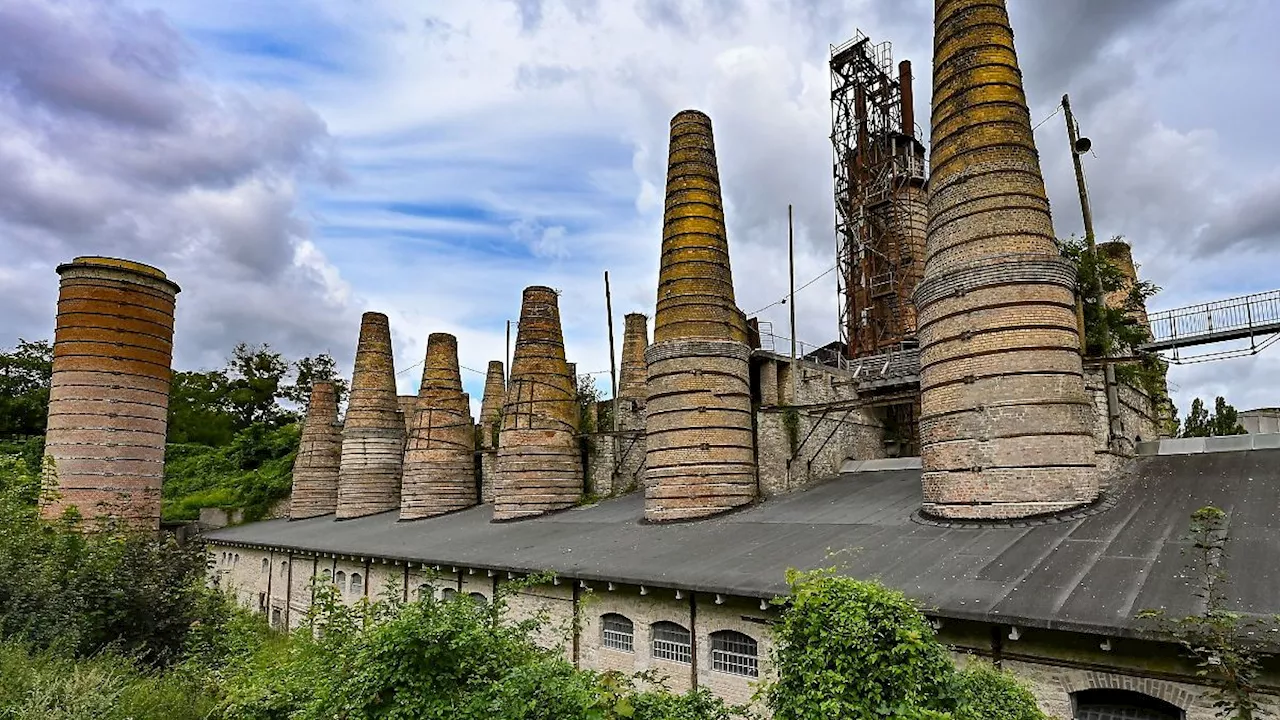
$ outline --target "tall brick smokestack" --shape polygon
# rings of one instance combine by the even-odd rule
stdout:
[[[88,527],[96,528],[111,520],[132,529],[159,530],[170,383],[175,301],[180,288],[156,268],[127,260],[99,257],[79,257],[57,268],[60,282],[45,452],[54,461],[48,483],[56,483],[56,497],[42,502],[42,516],[53,519],[70,507],[77,507]]]
[[[294,520],[326,515],[336,512],[342,442],[341,428],[337,421],[338,403],[334,384],[326,382],[317,382],[312,385],[310,398],[301,433],[299,448],[294,465],[289,517]]]
[[[468,401],[462,390],[456,336],[444,333],[434,333],[429,336],[423,375],[405,457],[400,519],[409,520],[435,516],[477,504],[473,447],[475,434]]]
[[[480,436],[482,449],[493,449],[497,446],[496,435],[500,427],[501,414],[506,391],[503,361],[490,361],[488,365],[480,413],[480,421],[481,431]]]
[[[644,401],[647,391],[647,370],[644,354],[649,345],[647,325],[648,317],[640,313],[630,313],[625,316],[625,323],[618,393],[619,398],[633,400]]]
[[[337,519],[355,518],[396,509],[400,506],[400,490],[406,432],[404,420],[398,406],[389,322],[385,314],[367,311],[362,318],[351,391],[344,423],[337,509]]]
[[[1094,501],[1099,493],[1092,447],[1090,405],[1084,386],[1073,307],[1075,268],[1059,256],[1004,0],[935,0],[934,92],[929,217],[924,278],[916,292],[921,350],[921,432],[925,512],[944,517],[985,519],[1023,517],[1066,509]]]
[[[518,333],[503,410],[494,487],[494,521],[501,521],[529,517],[573,506],[581,497],[583,490],[583,467],[576,437],[578,414],[574,379],[566,362],[556,290],[534,285],[524,290]]]
[[[707,517],[747,504],[754,500],[756,488],[746,322],[735,302],[719,180],[710,118],[698,111],[685,110],[672,119],[660,273],[653,344],[646,349],[647,380],[646,519],[657,522]]]

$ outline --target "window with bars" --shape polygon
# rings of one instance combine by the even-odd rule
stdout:
[[[711,665],[713,670],[731,674],[753,677],[758,677],[758,647],[756,641],[743,633],[725,630],[711,633]]]
[[[634,652],[634,626],[632,621],[623,615],[612,613],[608,613],[601,616],[602,645],[606,647],[625,652]]]
[[[690,631],[675,623],[662,621],[652,625],[652,654],[654,658],[687,664],[691,662],[692,656]]]
[[[356,595],[363,595],[363,581],[361,575],[358,573],[353,572],[350,576],[350,593]]]
[[[442,601],[449,601],[455,598],[458,594],[457,590],[450,588],[446,588],[442,590]]]

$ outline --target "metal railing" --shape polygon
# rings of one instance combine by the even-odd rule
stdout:
[[[1156,351],[1269,335],[1280,332],[1280,289],[1225,300],[1212,302],[1156,313],[1149,315],[1148,323],[1152,339],[1140,349]]]

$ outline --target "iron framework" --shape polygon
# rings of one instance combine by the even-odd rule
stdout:
[[[859,31],[851,41],[831,48],[830,64],[832,115],[833,170],[835,190],[840,337],[849,359],[886,351],[915,342],[916,316],[912,296],[922,274],[926,216],[925,186],[925,149],[919,140],[912,107],[910,62],[903,62],[894,75],[891,45],[887,42],[876,44]]]

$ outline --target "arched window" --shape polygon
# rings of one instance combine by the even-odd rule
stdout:
[[[479,605],[484,606],[488,604],[488,600],[486,596],[481,593],[477,592],[469,593],[469,598]]]
[[[325,582],[332,582],[332,573],[330,569],[324,568],[322,576]]]
[[[1163,700],[1138,692],[1113,689],[1094,689],[1073,693],[1074,717],[1078,720],[1183,720],[1184,712],[1176,706]]]
[[[281,612],[279,608],[273,608],[272,612],[271,621],[272,626],[279,627],[281,623]]]
[[[346,584],[346,575],[344,571],[338,571],[335,576],[335,583],[341,593],[345,593],[347,589]]]
[[[350,593],[356,595],[363,595],[363,581],[361,576],[359,573],[353,572],[350,576]]]
[[[261,570],[262,574],[266,575],[269,571],[269,561],[266,557],[262,559]]]
[[[606,647],[625,652],[634,652],[634,626],[631,620],[622,615],[614,613],[608,613],[601,616],[601,622],[602,644]]]
[[[690,663],[692,657],[690,632],[685,628],[673,622],[662,621],[653,624],[651,629],[652,635],[652,656],[656,658],[686,664]]]
[[[458,594],[456,590],[452,588],[446,588],[442,590],[442,600],[447,602],[454,599]]]
[[[710,637],[711,641],[711,665],[713,670],[726,673],[754,677],[758,677],[758,651],[757,642],[751,637],[736,631],[725,630],[712,633]]]
[[[282,580],[286,578],[288,569],[288,561],[281,561],[280,566],[279,572],[279,576]]]
[[[238,565],[239,560],[241,556],[237,553],[236,553],[233,558],[233,566]]]
[[[433,595],[433,588],[429,583],[419,584],[416,590],[416,598],[419,600],[427,599]]]

